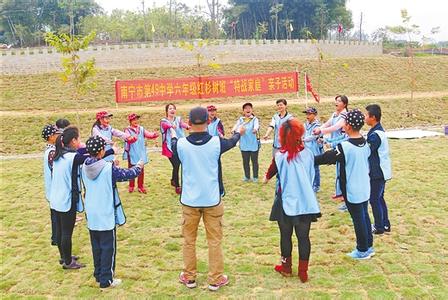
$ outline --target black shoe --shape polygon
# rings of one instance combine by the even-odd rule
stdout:
[[[391,232],[391,230],[390,226],[384,226],[384,232],[389,233]]]
[[[52,240],[51,243],[52,246],[57,246],[57,242]]]
[[[372,229],[372,234],[374,234],[379,235],[384,234],[384,230],[382,230],[382,231],[375,228]]]
[[[78,256],[73,255],[71,256],[72,260],[74,260],[76,261],[80,258]],[[62,259],[60,259],[59,262],[60,265],[63,265],[64,264],[64,260]]]

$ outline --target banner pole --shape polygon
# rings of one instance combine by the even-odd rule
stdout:
[[[300,101],[299,92],[299,69],[297,65],[296,67],[296,72],[297,84],[297,88],[296,95],[298,102]]]
[[[116,95],[115,104],[117,111],[118,109],[118,94],[117,81],[117,77],[114,78],[115,85],[115,89]]]

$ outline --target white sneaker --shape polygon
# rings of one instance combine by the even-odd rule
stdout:
[[[105,289],[114,288],[118,286],[122,283],[122,280],[117,278],[114,278],[111,284],[108,286],[104,288],[100,288],[103,289]]]

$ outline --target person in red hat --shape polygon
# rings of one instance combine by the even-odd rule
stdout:
[[[215,136],[224,137],[224,127],[221,121],[217,116],[217,109],[214,105],[210,105],[206,107],[209,115],[208,127],[208,131],[210,135]]]
[[[130,168],[137,164],[137,162],[141,160],[144,164],[148,164],[148,158],[145,143],[145,139],[156,139],[160,135],[156,132],[150,132],[144,129],[144,127],[139,125],[140,116],[134,113],[128,114],[128,120],[130,124],[124,131],[124,132],[132,137],[137,137],[134,143],[126,142],[125,143],[123,156],[123,160],[128,160],[128,167]],[[144,171],[142,167],[142,171],[138,177],[138,192],[146,194],[146,190],[144,187]],[[131,179],[129,182],[129,193],[133,192],[135,188],[135,180]]]
[[[132,137],[128,134],[114,128],[110,124],[110,120],[113,115],[108,113],[107,111],[101,111],[96,114],[96,120],[92,127],[91,136],[99,136],[103,138],[106,142],[106,151],[112,148],[113,144],[112,137],[117,137],[127,142],[132,143],[136,141],[136,137]],[[106,161],[113,161],[115,156],[111,155],[105,158]]]

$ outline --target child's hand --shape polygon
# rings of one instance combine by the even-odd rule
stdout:
[[[312,131],[313,135],[319,135],[321,133],[321,129],[320,128],[317,128],[313,129],[313,133]]]
[[[265,141],[268,139],[268,135],[264,135],[263,138]]]
[[[247,129],[243,126],[240,126],[238,129],[238,133],[239,131],[240,135],[244,135],[246,130]]]
[[[267,184],[269,181],[269,179],[265,176],[263,179],[263,184]]]
[[[114,160],[114,165],[118,167],[120,163],[119,160]]]
[[[119,150],[119,146],[118,148],[117,143],[114,143],[112,147],[112,148],[114,152],[114,154],[118,154]]]

